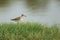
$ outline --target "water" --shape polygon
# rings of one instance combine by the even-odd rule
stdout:
[[[39,9],[34,11],[28,8],[26,4],[26,1],[12,1],[9,7],[7,7],[4,9],[5,8],[0,8],[0,23],[5,22],[12,22],[10,19],[20,16],[22,14],[28,15],[27,16],[23,21],[24,22],[28,22],[26,21],[33,22],[37,22],[51,25],[54,24],[60,24],[60,5],[59,7],[60,2],[59,4],[56,0],[52,0],[49,2],[48,3],[45,9],[43,7],[43,10]]]

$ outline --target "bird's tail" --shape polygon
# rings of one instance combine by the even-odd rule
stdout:
[[[16,19],[11,19],[13,21]]]

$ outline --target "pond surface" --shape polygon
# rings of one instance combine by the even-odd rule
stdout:
[[[28,8],[26,4],[26,1],[12,1],[9,7],[1,8],[0,9],[0,23],[5,22],[12,22],[10,19],[20,16],[22,14],[24,14],[28,16],[24,18],[26,19],[22,20],[25,22],[29,21],[30,22],[37,22],[51,25],[53,24],[57,24],[55,23],[60,24],[60,5],[59,1],[53,0],[49,1],[51,2],[47,2],[49,3],[45,6],[47,7],[42,9],[44,10],[39,9],[34,11]]]

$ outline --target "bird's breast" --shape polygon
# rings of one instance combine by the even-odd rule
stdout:
[[[25,17],[21,17],[20,20],[22,21],[24,18]]]

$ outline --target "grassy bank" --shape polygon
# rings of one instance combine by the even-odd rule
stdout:
[[[58,26],[54,25],[52,27],[46,26],[48,25],[44,25],[37,23],[30,23],[29,22],[25,23],[15,24],[9,23],[11,24],[5,23],[1,25],[0,23],[0,40],[60,40],[60,32],[57,27]]]

